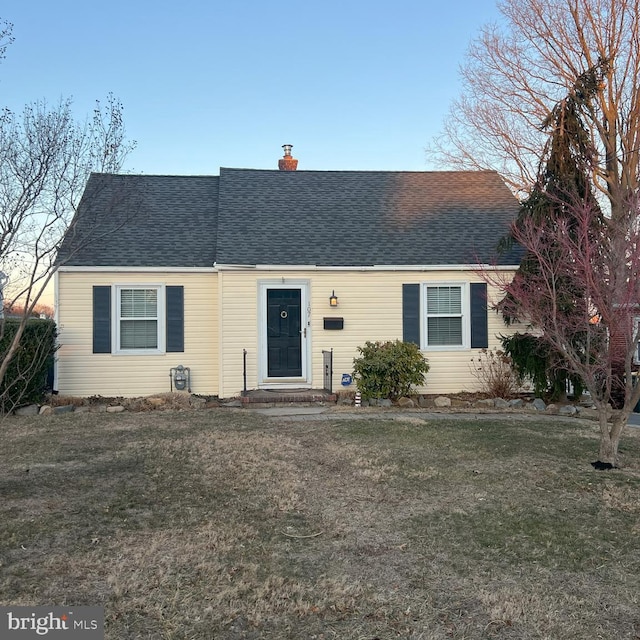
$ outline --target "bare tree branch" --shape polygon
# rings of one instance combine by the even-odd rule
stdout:
[[[503,19],[498,25],[488,25],[470,46],[462,71],[463,93],[452,105],[442,134],[427,151],[440,164],[457,168],[492,169],[499,171],[509,185],[520,194],[528,194],[536,181],[538,163],[547,138],[541,126],[554,107],[568,92],[578,78],[603,59],[610,63],[600,92],[587,122],[591,143],[596,153],[592,177],[594,185],[609,203],[606,208],[616,215],[639,185],[640,121],[640,15],[637,0],[505,0],[499,5]]]
[[[0,112],[0,269],[10,276],[10,284],[5,294],[10,306],[18,301],[23,311],[20,324],[5,352],[0,354],[0,384],[4,381],[9,364],[18,351],[27,321],[56,270],[81,247],[125,224],[126,220],[113,220],[108,229],[96,224],[76,236],[74,247],[61,258],[59,252],[62,241],[69,228],[73,234],[75,214],[90,175],[94,172],[117,172],[134,145],[126,140],[121,104],[110,94],[104,107],[98,101],[92,117],[83,122],[76,121],[71,113],[71,100],[63,100],[51,107],[44,102],[27,105],[19,116],[7,109]],[[124,181],[122,193],[109,195],[112,203],[133,195]],[[130,213],[135,214],[137,205],[131,197]],[[93,181],[95,189],[100,189],[100,181]],[[4,330],[0,325],[0,338]]]
[[[526,251],[535,268],[508,280],[494,274],[488,274],[487,279],[505,294],[501,310],[528,323],[546,344],[562,355],[570,370],[582,379],[598,411],[601,434],[599,460],[615,464],[619,440],[629,415],[640,399],[640,385],[634,387],[632,375],[640,336],[633,320],[640,315],[640,204],[636,196],[626,207],[627,217],[603,217],[590,198],[579,199],[566,197],[563,202],[565,209],[562,213],[551,210],[543,220],[526,215],[512,226],[512,236]],[[608,421],[612,397],[617,394],[623,397],[622,409],[614,416],[613,422]]]

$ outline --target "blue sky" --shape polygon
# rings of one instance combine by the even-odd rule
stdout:
[[[483,24],[499,19],[495,0],[460,0],[456,2],[331,0],[270,1],[244,0],[185,0],[178,2],[135,0],[92,2],[73,0],[3,0],[0,17],[13,22],[15,40],[0,68],[0,105],[20,110],[25,103],[44,98],[51,103],[72,96],[77,117],[91,113],[95,102],[111,92],[123,102],[128,136],[138,142],[124,169],[147,174],[217,174],[219,167],[276,168],[282,144],[291,143],[300,169],[329,170],[414,170],[437,169],[427,164],[424,148],[439,131],[452,99],[460,93],[459,67],[469,43]]]

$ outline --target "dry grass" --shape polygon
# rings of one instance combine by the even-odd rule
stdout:
[[[182,410],[191,409],[195,406],[203,406],[208,400],[183,392],[166,392],[149,396],[133,397],[129,398],[119,397],[106,397],[100,396],[82,397],[51,395],[46,399],[46,404],[54,407],[70,405],[77,407],[83,407],[99,405],[122,405],[129,411],[136,412],[162,410]]]
[[[239,639],[518,639],[640,638],[640,430],[632,430],[622,442],[623,470],[596,473],[589,464],[598,447],[594,423],[534,418],[424,420],[415,412],[403,420],[363,419],[341,413],[321,421],[285,421],[227,409],[117,414],[86,414],[4,420],[0,462],[0,600],[5,604],[80,604],[105,606],[108,639],[168,638]]]

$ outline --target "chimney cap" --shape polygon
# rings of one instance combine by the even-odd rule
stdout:
[[[278,167],[280,171],[296,171],[298,163],[298,160],[291,156],[291,149],[293,145],[289,144],[285,144],[281,146],[284,150],[284,156],[278,162]]]

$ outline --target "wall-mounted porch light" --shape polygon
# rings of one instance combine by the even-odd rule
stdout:
[[[338,298],[335,293],[335,291],[332,291],[332,293],[329,299],[330,308],[331,307],[337,307],[338,305]]]

